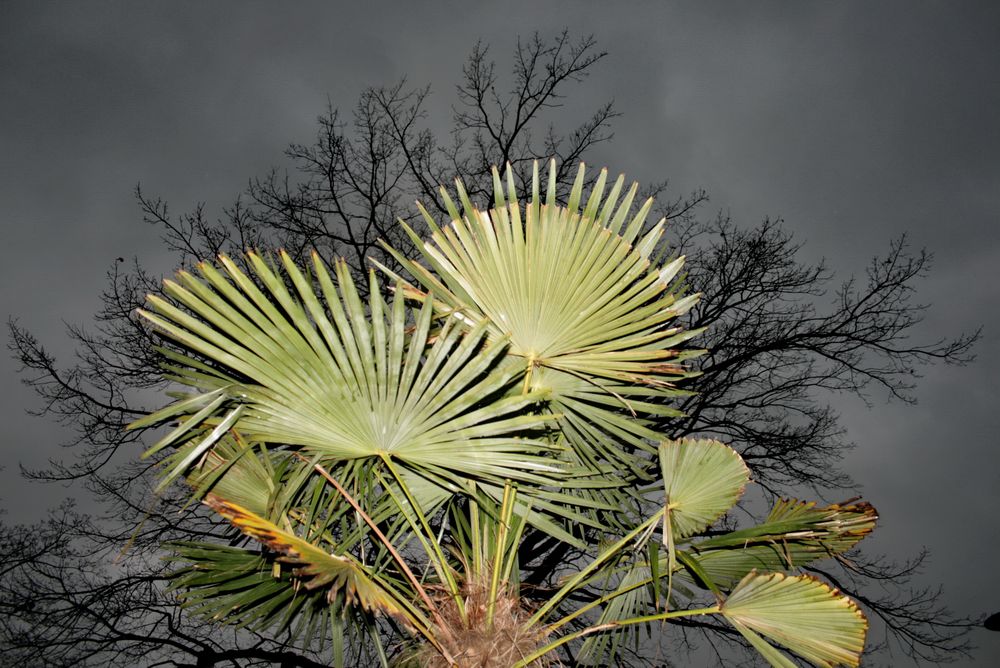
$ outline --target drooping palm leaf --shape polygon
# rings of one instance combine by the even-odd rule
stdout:
[[[330,553],[318,546],[306,541],[236,504],[208,495],[205,499],[206,504],[247,535],[274,551],[282,555],[280,559],[294,565],[293,575],[309,590],[323,589],[329,602],[341,596],[347,606],[357,605],[368,611],[388,614],[413,627],[427,627],[427,618],[409,602],[409,598],[394,589],[386,579],[371,572],[351,555]]]
[[[871,504],[856,500],[842,504],[835,504],[828,506],[817,506],[816,502],[806,502],[788,498],[778,500],[765,520],[756,526],[705,539],[698,544],[698,548],[723,547],[779,537],[786,537],[801,541],[814,540],[821,541],[829,554],[839,554],[849,549],[873,530],[878,517],[877,512]]]
[[[854,602],[818,580],[809,576],[790,576],[779,573],[759,574],[754,572],[747,575],[736,587],[720,608],[721,613],[753,644],[758,645],[747,631],[765,636],[815,664],[825,668],[840,665],[855,667],[859,665],[867,628],[867,621]]]
[[[172,560],[183,565],[173,575],[170,589],[178,592],[184,609],[189,613],[240,627],[249,627],[255,630],[297,628],[296,636],[307,645],[319,629],[319,637],[324,637],[323,627],[329,616],[341,614],[342,608],[335,602],[329,601],[327,591],[320,589],[310,590],[301,586],[292,576],[290,567],[275,575],[273,562],[260,553],[241,548],[207,543],[181,542],[167,545],[173,552]]]
[[[258,632],[287,633],[303,646],[321,651],[330,647],[333,667],[345,668],[345,650],[381,641],[376,618],[357,607],[346,606],[343,598],[329,599],[329,591],[322,587],[308,590],[293,573],[294,567],[275,560],[281,554],[269,554],[250,548],[195,542],[176,542],[165,545],[173,554],[169,559],[181,566],[172,573],[170,590],[176,592],[186,613],[241,628],[246,627]]]
[[[784,499],[777,502],[766,521],[756,526],[701,540],[694,544],[689,552],[718,587],[728,589],[753,570],[764,571],[786,571],[848,551],[873,530],[877,519],[877,513],[871,505],[864,502],[818,508],[815,503]]]
[[[598,625],[609,624],[643,614],[652,608],[652,598],[645,584],[653,579],[648,564],[637,563],[631,565],[618,582],[616,589],[623,593],[609,601],[602,611],[596,623]],[[592,635],[585,640],[577,655],[580,664],[598,666],[609,665],[615,656],[621,643],[630,636],[635,637],[639,627],[628,627],[604,633]]]

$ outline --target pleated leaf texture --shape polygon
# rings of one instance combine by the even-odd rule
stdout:
[[[801,567],[813,562],[847,552],[874,529],[878,517],[875,508],[866,502],[818,507],[815,503],[798,501],[793,499],[778,500],[768,518],[759,525],[704,539],[695,543],[692,555],[709,578],[720,587],[731,588],[751,571],[787,570]]]
[[[562,468],[550,455],[555,445],[525,436],[552,419],[526,410],[543,396],[542,392],[504,393],[523,373],[496,365],[507,344],[503,339],[485,343],[486,323],[470,329],[454,318],[439,322],[431,336],[433,304],[430,300],[409,321],[401,290],[388,307],[374,281],[366,310],[343,263],[337,263],[335,281],[318,255],[313,258],[311,279],[298,269],[286,253],[279,254],[284,276],[261,255],[247,254],[250,276],[231,259],[222,256],[219,269],[207,262],[198,265],[199,277],[185,271],[163,285],[166,296],[149,295],[151,310],[138,312],[162,334],[178,343],[183,352],[164,348],[163,353],[177,362],[167,369],[172,379],[196,389],[160,411],[132,424],[133,428],[175,419],[179,425],[147,451],[147,456],[173,444],[181,446],[168,458],[164,485],[182,475],[232,428],[250,442],[301,447],[303,452],[326,462],[368,458],[389,458],[439,484],[462,489],[469,478],[501,485],[506,479],[547,485]]]
[[[793,663],[761,640],[760,635],[766,636],[818,666],[829,668],[842,665],[854,667],[859,665],[868,624],[864,616],[853,601],[819,580],[809,576],[793,576],[780,573],[760,574],[752,572],[739,583],[721,607],[721,612],[773,665],[794,667]]]
[[[494,168],[494,207],[486,212],[472,205],[460,180],[455,182],[462,213],[443,187],[440,192],[451,220],[441,226],[421,207],[431,237],[425,240],[406,226],[420,257],[418,262],[389,249],[418,285],[407,285],[408,293],[418,299],[433,298],[439,307],[474,325],[485,323],[492,339],[509,339],[508,355],[527,371],[527,387],[546,391],[553,411],[562,415],[561,427],[582,462],[597,467],[604,463],[639,474],[653,458],[659,437],[641,416],[679,417],[667,398],[687,394],[676,382],[692,375],[680,362],[700,352],[683,346],[702,330],[685,331],[674,322],[697,302],[698,295],[681,296],[683,256],[659,266],[652,260],[666,227],[664,218],[647,230],[646,220],[654,202],[650,198],[633,212],[637,183],[623,194],[624,176],[619,177],[605,197],[607,170],[601,171],[584,203],[585,167],[581,164],[565,207],[556,203],[556,164],[551,162],[545,200],[541,197],[539,167],[535,162],[530,203],[521,205],[509,164],[503,182]],[[640,460],[627,453],[644,450],[648,456]],[[381,267],[398,281],[402,277]]]
[[[680,441],[666,441],[660,444],[660,461],[670,522],[676,538],[685,538],[706,528],[736,504],[749,480],[749,471],[739,454],[721,442],[709,440],[684,440]]]
[[[390,615],[404,619],[419,616],[402,595],[385,588],[385,581],[379,582],[354,556],[332,554],[236,504],[209,494],[205,500],[209,506],[243,532],[282,556],[281,560],[295,566],[294,575],[309,589],[322,589],[326,591],[327,599],[332,601],[338,594],[343,596],[347,605],[356,604],[367,610],[378,610]]]
[[[602,171],[582,210],[581,200],[586,168],[581,164],[566,207],[556,205],[555,164],[551,163],[546,201],[540,199],[538,165],[534,167],[532,201],[522,210],[508,165],[505,190],[494,168],[494,208],[484,212],[471,204],[461,181],[455,183],[465,214],[460,214],[444,187],[440,190],[452,220],[441,228],[421,206],[432,237],[426,242],[410,231],[426,267],[395,252],[397,259],[441,304],[457,311],[470,321],[487,321],[495,337],[510,337],[510,352],[534,365],[642,385],[669,386],[687,374],[674,363],[680,354],[674,347],[697,334],[665,325],[696,303],[697,295],[678,300],[671,288],[684,263],[682,257],[656,268],[650,259],[664,232],[665,218],[641,235],[653,200],[649,199],[631,216],[631,209],[638,187],[635,183],[619,203],[624,177],[619,178],[606,198],[602,197],[608,172]]]

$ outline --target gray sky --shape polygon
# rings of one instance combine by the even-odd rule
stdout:
[[[977,364],[966,368],[931,368],[921,381],[916,408],[877,401],[871,410],[851,398],[837,399],[851,438],[859,444],[847,465],[883,518],[873,544],[900,557],[926,546],[933,551],[923,582],[944,586],[948,604],[971,615],[1000,609],[1000,582],[994,574],[1000,531],[996,508],[1000,495],[996,434],[1000,433],[1000,339],[997,335],[1000,273],[1000,5],[993,3],[611,3],[605,2],[439,3],[432,9],[368,1],[345,13],[326,3],[1,3],[0,8],[0,219],[7,258],[0,266],[0,313],[17,317],[64,361],[71,355],[61,323],[84,323],[97,308],[105,273],[117,256],[136,256],[158,270],[168,268],[155,231],[143,224],[130,192],[138,181],[182,212],[203,200],[211,213],[230,203],[251,177],[282,163],[282,149],[290,142],[309,142],[327,101],[349,110],[363,86],[393,83],[405,74],[414,85],[432,84],[431,125],[447,127],[453,85],[475,40],[482,37],[503,65],[519,32],[593,34],[610,55],[569,100],[566,115],[613,97],[622,112],[614,141],[595,154],[605,165],[645,181],[667,178],[678,191],[704,186],[712,198],[706,214],[722,209],[749,226],[765,216],[781,216],[805,245],[805,258],[824,257],[843,276],[857,271],[903,232],[935,253],[934,271],[921,285],[919,299],[934,306],[919,334],[926,341],[985,325]],[[52,499],[73,490],[27,488],[16,479],[16,462],[39,463],[56,452],[59,429],[23,414],[35,402],[5,358],[0,364],[4,433],[1,501],[11,518],[38,517]],[[972,666],[1000,663],[1000,635],[981,631],[973,638],[981,647]]]

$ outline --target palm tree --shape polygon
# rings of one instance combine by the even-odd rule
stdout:
[[[494,204],[488,212],[477,209],[457,181],[460,210],[442,187],[450,221],[442,227],[421,207],[429,238],[402,224],[418,250],[414,259],[389,248],[409,277],[379,266],[387,287],[371,272],[366,290],[358,290],[342,260],[329,265],[315,253],[309,267],[298,267],[286,253],[223,257],[177,274],[140,314],[164,337],[165,375],[181,387],[170,404],[132,426],[172,423],[169,432],[145,454],[161,459],[162,488],[185,476],[191,494],[238,529],[230,543],[187,542],[168,545],[179,566],[173,582],[189,611],[234,625],[287,630],[303,642],[332,641],[334,662],[344,664],[345,647],[367,646],[382,664],[433,666],[545,666],[561,660],[600,666],[614,660],[623,642],[666,621],[721,618],[774,666],[795,666],[776,644],[819,666],[858,665],[868,624],[856,605],[823,582],[795,572],[802,564],[846,552],[875,527],[875,511],[865,503],[824,507],[782,499],[758,526],[729,532],[707,531],[739,500],[750,474],[737,452],[714,440],[670,441],[655,430],[656,420],[677,415],[669,400],[683,394],[684,360],[699,353],[685,344],[698,334],[675,324],[698,297],[683,294],[683,259],[657,256],[666,220],[646,226],[652,200],[633,208],[637,187],[600,173],[584,200],[585,170],[582,164],[564,206],[557,203],[554,162],[543,198],[537,163],[529,202],[521,205],[509,165],[503,178],[494,170]],[[581,556],[550,570],[548,581],[528,586],[526,537],[543,535]]]

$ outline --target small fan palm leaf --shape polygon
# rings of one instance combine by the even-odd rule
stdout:
[[[772,648],[761,644],[760,635],[765,636],[818,666],[826,668],[841,665],[854,667],[859,665],[867,628],[867,620],[852,600],[811,576],[790,576],[779,573],[764,574],[750,573],[736,587],[720,608],[721,613],[774,665],[795,665],[775,658],[781,656]]]
[[[678,441],[663,441],[659,448],[660,462],[666,498],[667,516],[675,539],[685,538],[706,528],[736,504],[749,480],[749,470],[737,452],[719,441],[682,439]]]

